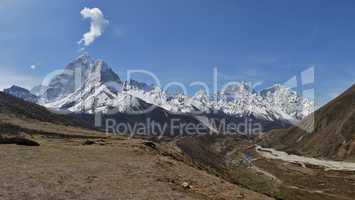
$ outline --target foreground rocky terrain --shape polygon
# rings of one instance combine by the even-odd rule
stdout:
[[[254,142],[247,138],[203,136],[190,138],[186,137],[174,139],[152,140],[148,138],[140,138],[130,139],[123,137],[108,137],[94,133],[89,137],[79,134],[74,135],[60,134],[52,136],[48,134],[22,133],[21,136],[37,142],[41,146],[29,146],[10,144],[4,144],[0,145],[1,170],[0,199],[151,199],[277,199],[320,199],[341,199],[350,200],[355,194],[355,171],[349,171],[329,170],[320,166],[307,164],[294,163],[264,157],[255,150]]]
[[[40,143],[40,147],[33,147],[14,145],[0,145],[0,178],[0,199],[34,199],[38,200],[43,199],[146,199],[245,199],[271,199],[266,196],[241,187],[188,165],[149,145],[140,139],[133,139],[129,140],[116,138],[112,139],[96,140],[98,144],[86,145],[87,139],[56,139],[40,136],[32,136]]]

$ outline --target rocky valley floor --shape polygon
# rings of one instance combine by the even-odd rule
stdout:
[[[343,171],[338,169],[334,170],[325,167],[321,165],[317,165],[305,163],[298,163],[277,159],[271,159],[262,155],[261,153],[256,151],[256,146],[253,142],[246,139],[236,138],[214,137],[198,137],[194,138],[184,138],[176,143],[193,161],[195,165],[211,173],[222,177],[226,180],[254,191],[268,195],[277,199],[300,200],[306,199],[317,200],[331,200],[335,199],[344,200],[350,200],[354,198],[355,194],[355,172],[347,170]]]
[[[38,147],[9,144],[0,144],[0,199],[6,200],[19,199],[34,200],[49,199],[53,200],[60,199],[147,199],[245,199],[269,199],[269,197],[238,186],[187,164],[178,159],[180,153],[172,149],[165,151],[159,148],[165,148],[169,145],[158,145],[139,139],[108,138],[92,140],[67,138],[50,138],[46,136],[34,135],[30,138],[40,143]]]
[[[108,137],[98,138],[52,138],[45,135],[31,135],[31,139],[38,142],[40,146],[28,146],[9,144],[0,144],[0,199],[124,199],[253,199],[301,199],[324,200],[339,199],[350,200],[355,194],[355,173],[351,171],[342,171],[326,170],[321,167],[313,165],[306,165],[265,158],[255,151],[254,145],[245,139],[235,138],[184,138],[171,141],[152,142],[144,139],[130,139],[118,137],[112,138]]]

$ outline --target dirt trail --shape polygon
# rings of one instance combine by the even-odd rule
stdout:
[[[260,146],[256,146],[256,151],[262,156],[266,158],[282,160],[288,162],[301,164],[303,167],[305,164],[309,164],[318,166],[323,167],[327,170],[344,171],[355,171],[355,163],[338,161],[323,160],[319,159],[301,156],[286,154],[288,153],[280,151],[270,148],[264,148]]]

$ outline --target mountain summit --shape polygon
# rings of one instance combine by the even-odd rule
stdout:
[[[80,90],[91,89],[99,86],[106,83],[110,83],[112,85],[118,85],[122,83],[119,77],[104,61],[100,60],[96,60],[92,59],[89,55],[83,54],[75,59],[67,65],[64,69],[60,71],[52,77],[49,77],[49,81],[45,86],[41,86],[41,90],[39,93],[41,97],[41,101],[44,103],[50,103],[64,98],[71,94]]]

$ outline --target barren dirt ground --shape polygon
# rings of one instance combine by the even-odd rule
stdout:
[[[261,194],[245,189],[183,163],[161,153],[158,149],[144,145],[144,141],[140,139],[105,139],[102,144],[82,145],[85,139],[53,139],[37,136],[33,138],[40,143],[40,147],[33,147],[13,145],[0,145],[0,200],[30,200],[89,199],[115,200],[120,199],[150,199],[154,200],[181,199],[246,199],[255,200],[260,199],[264,200],[270,198]]]

